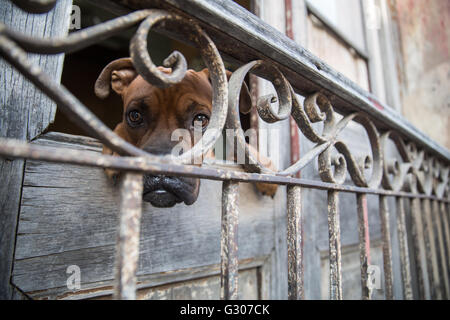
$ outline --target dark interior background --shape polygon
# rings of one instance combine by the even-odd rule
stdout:
[[[102,69],[110,62],[116,59],[129,56],[129,43],[137,28],[132,28],[120,34],[82,50],[66,55],[63,68],[61,83],[112,130],[122,120],[122,102],[119,96],[113,93],[107,98],[103,100],[98,98],[94,92],[94,84]],[[149,38],[149,52],[152,59],[157,65],[161,65],[163,60],[174,50],[180,51],[185,57],[188,63],[188,67],[195,70],[200,70],[205,67],[197,49],[151,31]],[[81,10],[81,28],[85,28],[114,18],[114,15],[93,5],[91,1],[81,0],[75,0],[74,4],[79,6]],[[49,127],[47,131],[53,131],[77,135],[88,135],[57,108],[55,120]],[[240,115],[244,130],[250,127],[249,116]],[[250,0],[236,0],[238,4],[250,11]]]

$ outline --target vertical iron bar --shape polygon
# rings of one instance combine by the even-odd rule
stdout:
[[[329,242],[329,252],[330,274],[330,300],[343,300],[342,291],[342,281],[341,258],[341,249],[339,207],[339,192],[334,190],[328,190],[328,220]]]
[[[358,221],[359,239],[360,259],[361,277],[362,299],[367,300],[371,299],[372,294],[372,290],[368,285],[368,267],[371,263],[370,258],[370,247],[369,224],[368,217],[367,198],[367,194],[357,194],[357,207]]]
[[[406,228],[406,221],[404,205],[404,199],[400,197],[396,197],[397,219],[397,228],[400,248],[401,270],[403,288],[404,300],[413,300],[411,281],[410,264],[408,248],[408,242]]]
[[[115,270],[114,299],[133,300],[136,298],[136,272],[138,267],[139,251],[139,242],[140,224],[142,205],[143,176],[141,173],[125,172],[121,185],[120,194],[121,198],[120,203],[120,213],[116,247]]]
[[[224,181],[222,189],[222,211],[221,234],[221,300],[238,300],[238,246],[237,242],[238,238],[238,193],[239,183],[232,181]]]
[[[439,275],[439,281],[442,299],[449,299],[449,287],[447,275],[447,264],[445,256],[443,237],[441,227],[441,219],[439,209],[439,205],[437,201],[432,201],[432,217],[434,221],[433,226],[435,228],[437,237],[436,250]]]
[[[450,231],[448,215],[446,211],[446,206],[445,202],[441,202],[440,205],[440,213],[442,218],[442,222],[444,237],[444,246],[446,253],[446,257],[445,262],[447,265],[447,276],[450,283]]]
[[[424,300],[426,296],[425,292],[425,288],[424,271],[422,267],[422,257],[425,257],[425,252],[423,252],[423,248],[420,244],[420,234],[423,234],[422,220],[421,216],[420,207],[420,200],[417,198],[412,198],[410,201],[411,212],[412,216],[412,226],[411,230],[412,234],[414,250],[413,249],[415,262],[418,286],[419,299]]]
[[[422,202],[422,211],[423,231],[426,256],[427,272],[429,285],[430,297],[431,300],[435,300],[437,298],[434,278],[432,253],[430,240],[431,241],[429,221],[430,205],[428,199],[424,199],[420,202]]]
[[[288,261],[288,300],[299,300],[304,299],[303,278],[304,275],[303,270],[303,241],[301,207],[301,187],[287,185],[287,203],[288,207],[287,222],[287,239]]]
[[[446,202],[444,205],[444,209],[443,209],[445,214],[447,218],[448,223],[447,224],[447,225],[450,230],[450,216],[449,216],[450,214],[449,203]],[[450,243],[449,244],[450,246]]]
[[[392,247],[390,234],[389,217],[389,212],[387,198],[386,196],[380,196],[379,198],[381,229],[383,241],[383,261],[384,265],[385,287],[385,296],[387,300],[393,300],[393,281],[392,258]]]

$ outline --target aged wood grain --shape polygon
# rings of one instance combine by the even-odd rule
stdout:
[[[31,140],[42,132],[54,118],[56,106],[6,62],[0,58],[0,136],[26,140]],[[21,186],[23,176],[24,160],[16,160],[0,159],[0,217],[0,299],[9,299],[15,297],[10,284],[10,280],[13,256],[17,216],[19,209]],[[52,11],[43,15],[27,14],[16,7],[9,1],[0,1],[0,21],[15,30],[38,37],[60,36],[67,33],[72,2],[71,0],[60,1]],[[62,72],[63,55],[48,56],[30,55],[30,59],[51,74],[57,82]]]
[[[113,275],[113,263],[118,204],[118,191],[106,177],[101,169],[59,164],[44,163],[35,161],[27,161],[24,180],[13,276],[13,283],[25,292],[30,293],[39,290],[64,287],[67,279],[66,268],[71,265],[78,265],[81,270],[81,286],[92,286],[92,284],[111,280]],[[201,190],[198,201],[192,206],[179,205],[169,209],[157,209],[145,203],[143,209],[138,277],[163,272],[181,269],[212,265],[220,263],[220,219],[221,193],[220,182],[202,180]],[[253,185],[241,184],[240,191],[242,202],[240,208],[241,215],[239,229],[239,260],[270,255],[274,247],[274,201],[268,197],[263,197],[255,192]],[[35,143],[61,147],[84,148],[88,152],[101,152],[91,138],[84,144],[82,138],[73,139],[71,144],[66,134],[58,141],[58,135],[36,139]]]

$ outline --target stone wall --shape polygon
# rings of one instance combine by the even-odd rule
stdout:
[[[417,127],[446,148],[450,148],[450,59],[449,53],[450,37],[450,2],[446,0],[396,0],[391,2],[391,11],[398,27],[399,33],[400,55],[399,70],[399,80],[401,88],[402,108],[403,115]]]

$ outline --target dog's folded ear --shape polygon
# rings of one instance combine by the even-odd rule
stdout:
[[[252,107],[252,101],[249,89],[245,82],[243,84],[240,92],[239,107],[241,113],[245,114],[249,113]],[[206,68],[201,71],[203,72],[208,76],[208,80],[211,82],[211,80],[209,76],[209,70]],[[226,70],[226,75],[228,80],[229,80],[232,74],[232,72],[228,70]]]
[[[248,87],[246,83],[244,81],[243,84],[241,88],[239,102],[239,111],[244,114],[248,114],[251,110],[252,106],[252,101],[250,92]],[[232,72],[228,70],[226,70],[227,79],[229,80],[232,74]]]
[[[137,72],[134,67],[131,58],[122,58],[113,61],[106,66],[102,71],[99,76],[95,84],[95,93],[98,97],[103,99],[109,96],[111,87],[117,94],[122,95],[124,91],[128,86],[137,76]]]

